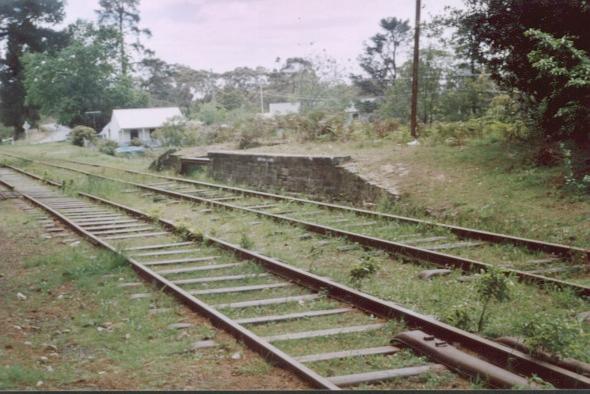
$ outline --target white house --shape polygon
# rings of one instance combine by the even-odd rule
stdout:
[[[280,115],[295,114],[300,112],[301,102],[295,102],[291,103],[289,102],[279,102],[275,103],[269,103],[269,114],[272,116]]]
[[[99,134],[99,138],[109,139],[115,141],[121,145],[129,145],[132,139],[137,139],[143,143],[149,145],[154,143],[152,133],[157,129],[162,127],[165,123],[173,118],[182,118],[182,115],[178,107],[167,107],[163,108],[117,109],[113,110],[111,120],[102,130]]]

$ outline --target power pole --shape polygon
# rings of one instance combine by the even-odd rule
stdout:
[[[416,0],[415,27],[414,43],[413,64],[412,92],[411,103],[411,134],[414,139],[418,139],[417,126],[417,107],[418,85],[419,61],[419,49],[420,27],[420,22],[421,0]]]
[[[261,108],[260,112],[263,113],[264,113],[264,104],[263,91],[262,84],[259,85],[260,91],[260,106]]]

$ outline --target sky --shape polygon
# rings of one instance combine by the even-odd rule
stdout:
[[[180,63],[194,68],[224,72],[240,66],[273,68],[277,58],[316,56],[326,55],[336,60],[344,69],[354,71],[358,68],[356,59],[361,52],[365,41],[379,30],[378,23],[381,18],[393,16],[410,20],[413,26],[415,0],[140,0],[141,27],[151,29],[153,36],[145,41],[146,46],[155,51],[157,56],[169,63]],[[95,11],[98,7],[98,0],[66,0],[66,24],[79,18],[95,20]],[[423,21],[440,12],[448,5],[460,7],[463,0],[422,0]]]

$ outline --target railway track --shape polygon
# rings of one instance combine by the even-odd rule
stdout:
[[[96,245],[122,255],[142,277],[164,289],[268,359],[292,371],[317,388],[334,389],[353,386],[372,387],[376,384],[387,385],[391,380],[396,388],[417,388],[415,376],[446,377],[445,384],[461,384],[463,376],[484,378],[491,387],[527,386],[534,373],[559,388],[590,388],[590,379],[566,369],[535,359],[524,353],[448,325],[395,304],[370,296],[327,279],[295,268],[273,259],[213,237],[204,238],[163,219],[154,220],[143,212],[85,193],[70,197],[39,184],[40,178],[31,174],[27,176],[10,169],[0,169],[0,183],[50,214],[64,225]],[[51,185],[60,188],[60,183],[44,180]],[[394,344],[389,341],[393,337],[397,338]],[[394,321],[401,318],[405,324]]]
[[[586,249],[470,229],[330,204],[179,178],[121,169],[76,161],[78,163],[101,169],[100,174],[57,164],[33,160],[13,155],[7,155],[67,171],[125,184],[146,191],[178,199],[206,204],[213,207],[240,211],[303,227],[312,232],[346,238],[367,247],[381,249],[390,253],[449,267],[478,272],[494,266],[525,281],[543,286],[548,285],[571,289],[581,296],[590,296],[590,251]],[[139,183],[137,177],[144,181],[154,177],[164,179],[167,182]],[[133,174],[126,178],[115,177],[105,171]],[[269,198],[280,202],[269,204]]]

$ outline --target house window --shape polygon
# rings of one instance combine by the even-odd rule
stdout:
[[[136,139],[140,138],[139,137],[139,131],[137,130],[130,130],[130,138],[131,140]]]

